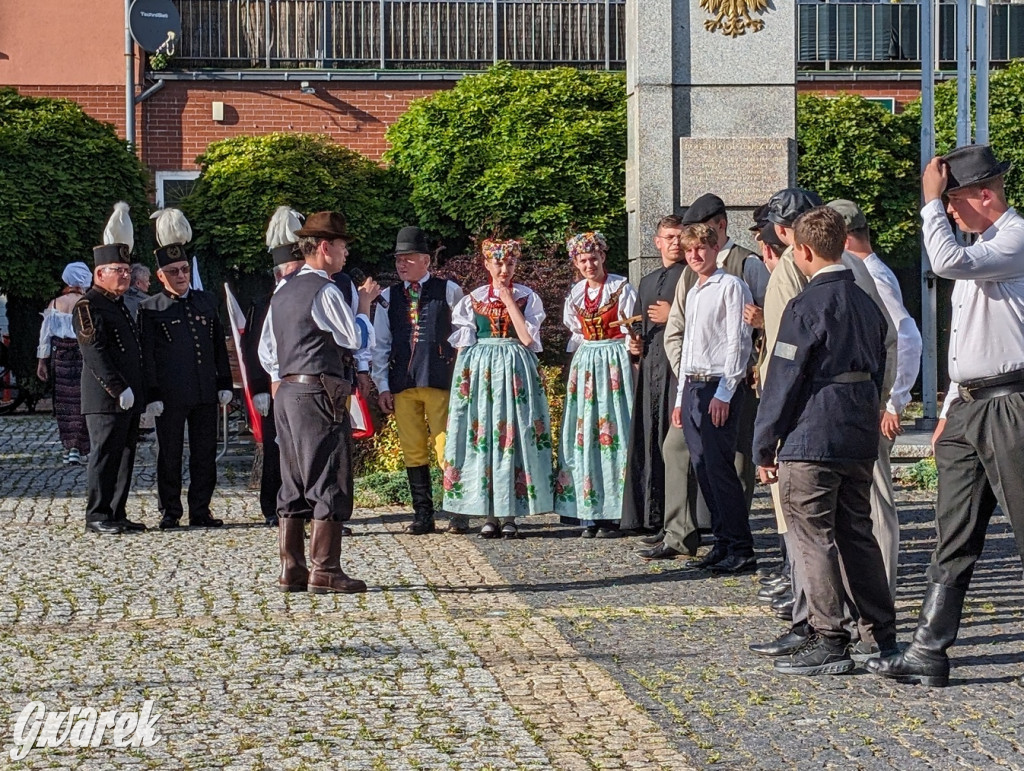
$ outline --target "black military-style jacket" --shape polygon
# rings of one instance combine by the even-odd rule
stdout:
[[[271,294],[254,300],[247,313],[245,330],[241,339],[242,355],[252,396],[263,393],[270,393],[271,389],[270,377],[263,367],[259,359],[258,349],[264,323],[270,307]]]
[[[213,294],[190,289],[184,297],[177,297],[165,291],[146,299],[140,306],[139,319],[141,329],[146,387],[146,403],[161,401],[182,406],[217,403],[218,390],[232,390],[232,379],[223,329],[218,316],[217,301]]]
[[[144,407],[144,383],[143,360],[139,329],[121,298],[96,287],[92,287],[73,308],[72,321],[83,356],[83,367],[81,379],[81,414],[123,414],[118,398],[125,389],[131,388],[136,401],[131,412],[140,413]]]

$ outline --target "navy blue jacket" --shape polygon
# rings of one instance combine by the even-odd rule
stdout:
[[[785,308],[756,418],[753,448],[755,463],[770,466],[777,461],[841,462],[877,459],[879,439],[880,397],[886,357],[885,347],[886,321],[874,301],[854,283],[853,273],[848,270],[817,275]],[[835,382],[834,378],[850,373],[868,373],[869,379],[851,383]]]

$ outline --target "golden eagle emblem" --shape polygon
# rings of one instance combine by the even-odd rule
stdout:
[[[704,25],[707,30],[713,32],[721,30],[723,34],[734,38],[746,33],[747,29],[756,32],[762,30],[765,23],[760,19],[752,18],[751,13],[763,14],[769,9],[768,0],[700,0],[700,6],[710,14],[715,15],[715,19],[706,20]]]

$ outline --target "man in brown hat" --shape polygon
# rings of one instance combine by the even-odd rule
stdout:
[[[281,457],[282,483],[278,498],[280,569],[279,585],[282,591],[296,591],[356,593],[367,591],[365,582],[346,576],[339,562],[344,523],[351,517],[353,507],[352,438],[348,402],[355,380],[355,364],[351,352],[360,348],[362,333],[344,295],[330,277],[339,271],[348,254],[345,218],[338,212],[319,212],[308,217],[303,228],[294,231],[306,265],[278,286],[270,304],[259,346],[259,359],[270,376]],[[373,294],[359,289],[359,314],[365,322]],[[304,520],[311,519],[310,558],[312,570],[307,569],[304,541]]]
[[[430,464],[431,437],[438,462],[443,462],[449,397],[456,353],[447,340],[451,334],[451,309],[464,295],[457,283],[433,276],[429,273],[431,257],[425,232],[417,227],[403,227],[396,236],[395,262],[400,281],[382,292],[384,303],[376,312],[372,375],[379,392],[379,406],[385,414],[394,413],[413,502],[414,519],[406,531],[416,536],[435,531]],[[468,526],[464,516],[452,515],[450,529],[454,532],[467,532]]]
[[[956,639],[965,597],[997,501],[1013,528],[1019,552],[1024,555],[1024,390],[1024,220],[1006,201],[1003,179],[1011,164],[997,161],[988,145],[968,145],[929,162],[922,177],[924,242],[936,276],[955,280],[948,368],[952,380],[933,444],[939,481],[936,515],[937,544],[927,571],[928,585],[911,645],[902,654],[868,663],[871,672],[900,681],[936,686],[948,685],[950,663],[946,652]],[[959,245],[946,217],[948,211],[963,232],[979,234],[971,246]]]

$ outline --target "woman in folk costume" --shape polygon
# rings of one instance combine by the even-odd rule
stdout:
[[[83,363],[82,355],[72,324],[72,312],[75,305],[92,284],[92,271],[84,262],[75,262],[67,265],[61,276],[65,286],[60,295],[50,302],[43,312],[37,355],[37,375],[44,383],[50,379],[51,367],[53,376],[53,408],[63,449],[63,463],[76,465],[86,463],[90,445],[85,419],[81,413],[81,375]]]
[[[631,317],[637,298],[636,292],[624,277],[606,273],[605,266],[607,243],[600,232],[585,232],[572,237],[567,243],[568,253],[583,279],[574,285],[564,306],[563,320],[571,335],[567,350],[574,353],[568,380],[560,444],[559,467],[554,484],[555,511],[562,517],[561,521],[584,526],[582,537],[617,537],[621,511],[629,431],[634,391],[632,370],[625,331],[617,322]]]
[[[453,307],[451,345],[459,350],[450,400],[444,471],[444,509],[452,513],[486,517],[479,535],[488,538],[517,538],[516,516],[548,512],[553,508],[551,492],[552,458],[549,406],[541,384],[536,353],[542,350],[539,330],[545,316],[541,300],[531,289],[511,281],[522,250],[518,241],[485,240],[482,244],[484,265],[492,280],[464,297]]]

